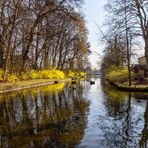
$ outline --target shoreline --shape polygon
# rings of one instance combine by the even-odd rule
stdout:
[[[123,85],[116,83],[112,82],[114,81],[109,81],[110,84],[119,90],[123,91],[127,91],[138,92],[148,92],[148,85],[144,86],[145,85],[135,85],[129,86]]]
[[[41,79],[36,79],[38,80],[33,80],[21,81],[13,83],[0,83],[0,88],[1,86],[0,90],[0,94],[12,92],[23,90],[33,88],[45,86],[55,84],[62,82],[70,81],[70,79],[57,80]]]

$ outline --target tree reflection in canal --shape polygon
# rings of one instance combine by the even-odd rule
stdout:
[[[57,146],[64,147],[74,147],[82,138],[84,133],[84,129],[86,125],[86,117],[85,113],[87,109],[88,105],[88,101],[86,101],[83,97],[82,91],[78,91],[78,89],[82,89],[82,85],[77,85],[77,89],[73,89],[72,87],[64,87],[63,82],[58,84],[52,85],[42,88],[23,91],[19,93],[4,94],[0,96],[1,101],[0,104],[0,138],[1,142],[0,143],[0,147],[59,147]]]
[[[40,88],[24,91],[17,93],[12,93],[0,95],[0,147],[52,147],[68,148],[70,147],[103,148],[116,148],[123,147],[127,148],[131,147],[140,148],[148,148],[148,93],[143,94],[127,92],[128,93],[118,91],[112,87],[107,87],[100,83],[100,79],[96,79],[95,85],[90,85],[88,81],[79,82],[75,85],[65,84],[61,83]]]
[[[117,91],[116,89],[107,87],[109,88],[104,87],[104,92],[106,97],[106,103],[105,103],[107,111],[108,116],[112,118],[113,122],[112,120],[111,127],[114,123],[114,134],[111,134],[112,138],[108,137],[106,138],[108,139],[112,139],[111,144],[112,142],[115,147],[136,147],[146,148],[148,147],[147,142],[148,144],[148,94],[142,95],[144,94],[127,92]]]
[[[142,148],[146,148],[148,147],[147,130],[148,132],[147,125],[148,120],[147,117],[148,113],[147,109],[148,99],[148,94],[145,94],[144,98],[142,97],[141,99],[141,94],[128,92],[122,92],[115,89],[111,86],[110,87],[106,86],[103,85],[100,81],[100,79],[96,79],[96,81],[95,85],[91,86],[91,88],[87,88],[87,91],[84,93],[86,97],[90,102],[89,108],[89,112],[87,118],[88,121],[84,136],[79,146],[79,147],[104,148],[120,148],[118,147],[128,148],[132,147],[137,148],[141,147]]]
[[[148,146],[148,101],[147,99],[146,110],[145,108],[144,119],[144,127],[142,131],[140,143],[139,144],[141,148],[147,148]],[[144,97],[148,99],[148,96],[146,96]]]

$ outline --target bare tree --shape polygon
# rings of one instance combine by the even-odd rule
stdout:
[[[34,0],[30,1],[22,0],[18,0],[14,1],[10,0],[4,0],[0,2],[0,64],[0,68],[3,68],[5,72],[4,79],[6,80],[9,73],[26,71],[26,70],[46,68],[54,68],[63,69],[70,68],[73,64],[72,68],[78,68],[79,62],[77,61],[81,61],[86,57],[88,53],[87,40],[87,33],[84,19],[81,15],[75,8],[80,7],[83,1],[81,0],[46,0],[40,1]]]

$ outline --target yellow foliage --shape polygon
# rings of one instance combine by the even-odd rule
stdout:
[[[128,69],[125,67],[120,67],[112,66],[111,70],[109,70],[106,76],[109,80],[116,81],[122,81],[120,80],[125,81],[128,79]],[[132,78],[134,76],[133,72],[132,74]]]
[[[30,94],[35,95],[39,92],[42,92],[46,94],[52,94],[54,92],[59,92],[63,90],[64,89],[64,85],[66,84],[62,83],[59,83],[57,84],[53,84],[45,86],[43,86],[37,89],[37,88],[26,89],[24,90],[14,92],[8,93],[6,97],[9,99],[14,98],[19,95],[21,98],[23,95]],[[4,95],[2,94],[0,94],[0,100],[1,102],[4,98]]]
[[[8,75],[7,81],[10,82],[14,82],[18,81],[18,77],[14,74],[10,74],[12,75]]]
[[[39,72],[34,70],[32,70],[31,73],[31,79],[38,79],[39,77]]]
[[[0,81],[3,81],[4,71],[0,69]]]
[[[22,80],[27,80],[31,79],[31,72],[29,71],[27,72],[22,72],[20,78]]]
[[[72,78],[76,76],[75,73],[76,72],[70,71],[69,70],[68,77]]]
[[[73,71],[69,71],[68,76],[70,78],[79,77],[83,77],[87,74],[85,72]]]
[[[41,70],[39,73],[40,77],[39,75],[39,78],[46,79],[64,79],[65,77],[64,73],[62,71],[58,70]]]
[[[21,77],[21,80],[38,79],[64,79],[65,77],[64,73],[62,71],[58,70],[41,70],[39,71],[33,70],[29,72],[22,73],[20,79]]]
[[[52,70],[51,72],[53,76],[54,79],[64,79],[65,77],[65,75],[62,71],[58,70]]]
[[[41,71],[34,70],[30,70],[32,71],[22,72],[21,75],[20,74],[19,79],[15,74],[9,75],[8,76],[7,81],[10,82],[14,82],[18,80],[29,80],[33,79],[31,80],[38,79],[52,79],[50,80],[57,79],[64,79],[65,77],[65,75],[62,71],[58,70],[39,70]],[[4,71],[2,70],[0,70],[0,81],[4,80],[3,79]]]
[[[52,91],[50,92],[55,91],[59,91],[59,92],[63,90],[64,86],[64,83],[57,83],[59,84],[55,84],[49,85],[45,87],[40,88],[40,90],[44,92],[47,92]]]
[[[39,78],[44,79],[53,79],[53,75],[52,75],[51,71],[47,70],[41,70],[39,73]]]
[[[20,74],[19,78],[15,75],[14,74],[10,75],[8,75],[7,81],[10,82],[14,82],[20,80],[29,80],[33,79],[31,80],[38,79],[51,79],[49,80],[58,79],[64,79],[65,77],[65,75],[63,71],[59,70],[39,70],[41,71],[34,70],[30,70],[32,71],[22,72],[21,75]],[[85,72],[75,71],[69,71],[67,76],[70,78],[76,78],[83,77],[87,74]],[[2,70],[0,70],[0,81],[4,80],[3,79],[4,71]]]
[[[82,77],[86,76],[86,73],[84,72],[80,72],[80,76]]]

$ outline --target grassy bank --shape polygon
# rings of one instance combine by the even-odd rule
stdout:
[[[129,84],[128,81],[128,71],[126,67],[120,67],[112,66],[110,70],[109,69],[105,76],[105,80],[109,81],[111,85],[115,86],[117,89],[125,91],[135,91],[144,92],[148,91],[148,85],[146,84],[142,84],[136,82],[138,81],[135,81],[135,76],[134,72],[131,72],[131,76],[132,84],[131,86],[127,85]]]
[[[22,89],[28,87],[32,87],[36,85],[50,84],[54,81],[51,80],[43,79],[37,79],[33,80],[28,80],[24,81],[10,82],[0,83],[0,92],[7,91],[15,89]]]
[[[69,71],[66,73],[62,72],[64,71],[56,70],[43,70],[37,71],[33,70],[29,71],[26,72],[21,74],[22,75],[14,74],[8,75],[7,80],[5,81],[3,81],[3,75],[4,73],[1,69],[0,72],[0,82],[1,80],[0,87],[0,93],[11,91],[13,91],[30,88],[35,87],[52,84],[56,81],[62,82],[60,81],[65,81],[69,80],[73,78],[77,79],[85,76],[85,73],[83,72],[73,71]]]
[[[130,86],[123,84],[115,83],[111,81],[110,84],[117,88],[118,90],[127,91],[141,92],[148,92],[148,85],[134,85]]]
[[[127,84],[128,80],[128,71],[127,67],[122,67],[118,66],[120,67],[114,66],[112,66],[107,72],[105,76],[105,78],[109,80],[110,81],[115,82],[113,83]],[[133,82],[135,75],[132,71],[131,73],[131,78]]]

